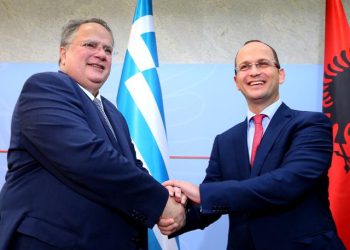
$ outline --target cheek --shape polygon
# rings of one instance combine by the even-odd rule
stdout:
[[[235,76],[234,79],[234,80],[237,90],[241,91],[243,86],[244,86],[243,83],[243,79],[239,77]]]
[[[72,68],[76,68],[74,69],[73,70],[79,71],[77,70],[81,70],[83,63],[83,58],[79,57],[75,56],[77,57],[71,57],[66,59],[66,61]]]
[[[110,72],[111,71],[111,67],[112,65],[110,61],[108,64],[108,66],[106,66],[107,71]]]

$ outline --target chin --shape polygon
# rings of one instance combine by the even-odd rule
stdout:
[[[92,77],[88,80],[95,84],[102,84],[108,79],[105,77]]]

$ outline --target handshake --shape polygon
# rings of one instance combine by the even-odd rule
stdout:
[[[157,224],[162,234],[169,235],[177,231],[182,228],[185,224],[186,218],[185,211],[185,207],[188,200],[189,200],[195,204],[200,204],[200,198],[199,187],[188,182],[175,180],[164,181],[163,186],[167,188],[169,192],[169,198],[159,221]]]

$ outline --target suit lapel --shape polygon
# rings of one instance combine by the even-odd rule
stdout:
[[[237,132],[237,137],[238,137],[234,142],[234,147],[235,155],[237,159],[236,162],[239,162],[239,173],[241,173],[243,178],[241,179],[248,179],[251,174],[251,169],[249,161],[249,157],[247,141],[247,120],[244,121],[237,125],[237,128],[235,132]]]
[[[282,129],[285,127],[292,116],[291,113],[291,109],[283,103],[278,109],[270,122],[266,131],[263,137],[260,145],[258,150],[256,154],[254,166],[252,169],[251,176],[255,176],[260,175],[261,169],[268,154],[276,140],[279,134],[282,133]]]
[[[106,113],[106,109],[105,105],[103,105],[104,107],[104,111],[106,114],[113,128],[117,138],[117,141],[116,139],[112,133],[112,132],[106,122],[105,119],[101,113],[96,107],[97,112],[101,122],[102,122],[104,128],[107,134],[110,141],[114,147],[119,149],[120,148],[118,144],[118,137],[115,130],[115,126],[113,126],[111,120],[110,116],[107,111]]]
[[[104,105],[105,112],[113,128],[117,138],[118,142],[114,144],[117,145],[117,149],[119,149],[123,154],[126,157],[131,161],[135,161],[132,153],[130,149],[129,138],[127,137],[128,133],[123,129],[122,124],[126,124],[125,123],[121,114],[120,114],[116,111],[114,105],[113,108],[108,105]],[[112,133],[110,131],[108,136],[113,137]],[[106,126],[108,124],[104,124],[105,128],[109,130]],[[101,99],[104,100],[103,96]],[[113,140],[115,141],[114,137]]]
[[[135,161],[135,159],[132,152],[131,153],[130,144],[127,135],[129,135],[128,131],[125,132],[123,129],[123,124],[125,124],[127,130],[127,126],[121,114],[117,111],[115,106],[113,104],[109,104],[108,100],[102,96],[101,97],[102,104],[104,109],[105,113],[109,120],[116,136],[117,140],[115,138],[107,124],[103,116],[91,99],[78,85],[78,83],[67,75],[61,71],[61,73],[69,77],[74,85],[73,85],[81,97],[82,101],[84,102],[86,106],[89,106],[88,113],[89,113],[93,110],[95,110],[101,123],[102,123],[104,129],[107,135],[107,137],[102,133],[100,133],[100,129],[93,131],[106,139],[110,141],[111,145],[120,152],[131,161]],[[97,118],[94,114],[91,119],[91,122],[95,122]]]

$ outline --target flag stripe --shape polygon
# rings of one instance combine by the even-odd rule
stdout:
[[[144,25],[148,22],[153,22],[153,16],[144,16],[139,19],[134,23],[129,40],[128,50],[130,55],[135,61],[135,63],[139,70],[143,71],[147,69],[154,68],[157,66],[154,63],[153,58],[144,41],[141,35],[144,33],[151,32],[155,31],[153,25]]]
[[[142,157],[144,162],[152,175],[155,178],[160,182],[162,182],[168,179],[167,171],[157,171],[158,168],[162,169],[166,169],[165,165],[168,161],[167,153],[164,157],[167,157],[166,160],[164,160],[159,149],[158,145],[153,137],[148,125],[144,118],[141,114],[139,108],[134,104],[129,92],[125,92],[124,98],[128,97],[128,101],[125,102],[129,110],[123,113],[124,108],[120,110],[124,115],[129,127],[132,139],[139,152],[138,157]],[[134,112],[130,112],[131,109]]]
[[[149,245],[152,246],[152,250],[162,250],[162,248],[159,242],[160,242],[156,236],[156,232],[155,234],[154,230],[149,229],[148,232],[148,234],[149,238],[148,236]]]
[[[129,39],[128,48],[125,55],[124,63],[117,98],[117,104],[118,108],[123,114],[128,124],[132,139],[134,143],[137,156],[144,164],[154,178],[161,182],[168,180],[168,175],[166,169],[169,160],[165,121],[162,97],[157,68],[158,66],[158,60],[153,20],[152,5],[152,0],[138,0]],[[156,250],[162,249],[174,250],[179,249],[177,238],[173,239],[169,239],[161,234],[156,225],[153,230],[149,230],[149,250]]]
[[[152,132],[152,136],[154,137],[157,144],[160,150],[164,161],[166,162],[167,156],[167,152],[165,151],[167,147],[166,138],[166,134],[162,119],[162,118],[159,112],[157,103],[154,98],[152,93],[143,75],[139,73],[130,78],[126,81],[126,85],[136,105],[139,109],[141,113],[149,127]]]

